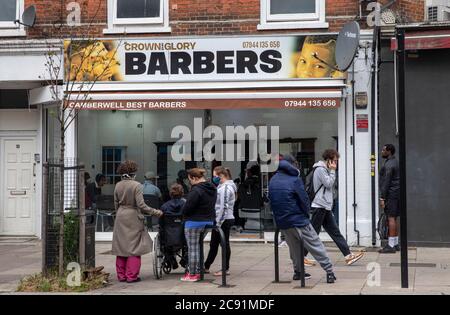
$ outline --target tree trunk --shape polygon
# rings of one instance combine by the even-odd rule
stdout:
[[[64,273],[64,204],[65,182],[64,171],[65,149],[65,136],[64,123],[61,123],[60,130],[61,133],[60,138],[61,143],[60,144],[60,158],[59,162],[60,180],[60,215],[59,238],[59,264],[58,273],[61,278]],[[61,110],[61,116],[63,119],[64,122],[64,112],[65,111]]]

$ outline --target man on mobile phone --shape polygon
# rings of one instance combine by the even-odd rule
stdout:
[[[341,233],[332,212],[334,197],[333,195],[336,182],[336,172],[340,155],[335,149],[326,149],[322,156],[324,158],[313,166],[314,171],[313,176],[313,185],[315,194],[311,204],[312,216],[311,223],[318,235],[323,227],[333,240],[340,250],[345,258],[346,265],[352,265],[364,256],[364,252],[352,253],[345,239]]]
[[[384,159],[386,159],[380,171],[380,178],[379,182],[380,188],[380,208],[383,209],[388,219],[388,244],[378,252],[382,253],[395,253],[400,250],[399,245],[397,224],[397,220],[400,215],[399,198],[400,187],[399,166],[398,160],[394,157],[395,151],[395,147],[391,144],[386,144],[383,148],[381,154]]]

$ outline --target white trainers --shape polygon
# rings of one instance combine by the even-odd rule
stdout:
[[[288,247],[288,245],[286,241],[281,241],[278,246],[278,247],[282,248],[283,247]]]
[[[346,260],[347,265],[351,265],[353,264],[362,258],[363,258],[364,254],[364,252],[359,252],[355,254],[353,253],[345,257],[345,262]]]

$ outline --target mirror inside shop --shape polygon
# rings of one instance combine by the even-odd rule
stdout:
[[[227,128],[243,128],[247,131],[266,127],[267,132],[268,154],[272,141],[278,141],[279,154],[290,154],[296,158],[303,178],[312,168],[315,162],[320,160],[323,151],[330,148],[337,149],[338,143],[338,110],[313,108],[297,110],[263,109],[217,110],[178,110],[120,111],[98,111],[90,110],[80,111],[77,124],[77,159],[85,165],[86,207],[95,211],[97,232],[112,232],[114,223],[114,187],[122,179],[116,170],[123,160],[134,160],[138,165],[136,180],[144,185],[144,200],[150,206],[157,208],[170,199],[169,191],[172,184],[177,183],[183,187],[184,193],[188,194],[190,186],[186,171],[195,167],[207,169],[207,180],[211,180],[214,167],[221,165],[229,169],[237,190],[234,210],[235,224],[232,231],[238,234],[255,234],[274,230],[274,222],[267,196],[268,183],[274,172],[261,168],[261,157],[257,150],[256,155],[252,154],[252,141],[248,135],[243,142],[227,136]],[[228,151],[227,142],[235,149],[233,153],[223,152],[222,158],[210,160],[201,155],[207,151],[203,148],[208,141],[203,138],[206,126],[215,126],[223,131],[223,148]],[[146,223],[150,231],[154,231],[158,220],[148,216]],[[181,143],[190,150],[181,151],[181,159],[172,148]],[[271,139],[271,127],[278,127],[278,139]],[[215,145],[210,152],[215,153]]]

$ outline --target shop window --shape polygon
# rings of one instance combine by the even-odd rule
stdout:
[[[121,162],[125,160],[126,152],[126,147],[102,147],[102,172],[107,178],[109,184],[117,184],[120,180],[120,176],[117,172],[117,169]]]
[[[24,36],[25,34],[23,27],[18,24],[15,24],[14,21],[19,20],[23,11],[24,7],[24,0],[0,0],[0,37],[7,36]]]
[[[281,29],[316,28],[327,28],[329,24],[325,22],[325,0],[304,0],[300,1],[296,0],[260,0],[261,12],[261,24],[258,25],[258,29]]]
[[[164,32],[170,32],[170,28],[168,25],[168,0],[108,0],[108,29],[104,30],[104,33],[141,33]]]

